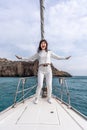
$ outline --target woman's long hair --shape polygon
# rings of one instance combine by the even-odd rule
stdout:
[[[42,42],[45,42],[46,44],[45,52],[46,51],[47,53],[48,49],[48,44],[46,40],[44,39],[40,41],[39,46],[37,51],[38,53],[42,50],[41,45]]]

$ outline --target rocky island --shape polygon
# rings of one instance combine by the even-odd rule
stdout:
[[[37,76],[38,66],[38,61],[37,60],[33,62],[18,61],[12,61],[5,58],[0,58],[0,77],[17,77],[17,76],[21,77],[36,76]],[[71,74],[68,73],[63,71],[60,71],[53,66],[53,64],[50,66],[52,66],[53,76],[64,77],[71,77]]]

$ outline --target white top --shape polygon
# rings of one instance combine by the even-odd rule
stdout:
[[[35,61],[37,58],[39,62],[39,66],[40,64],[51,63],[51,58],[53,58],[59,60],[63,60],[67,58],[63,57],[57,55],[51,51],[47,51],[47,52],[44,50],[40,51],[39,53],[37,53],[31,57],[29,58],[22,58],[23,61]]]

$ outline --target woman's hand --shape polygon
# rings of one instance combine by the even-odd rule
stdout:
[[[18,57],[20,56],[15,55],[17,59],[22,59],[22,57]]]
[[[64,59],[68,60],[71,56],[69,56]]]

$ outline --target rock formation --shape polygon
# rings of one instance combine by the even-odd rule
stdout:
[[[19,61],[14,61],[8,60],[4,58],[0,58],[0,76],[3,77],[13,77],[17,76],[21,77],[24,76],[22,77],[32,76],[36,76],[37,75],[38,67],[38,61],[37,60],[33,62],[29,62]],[[54,76],[65,77],[71,77],[71,75],[69,73],[62,71],[57,70],[53,65],[52,63],[52,68],[53,74]]]

